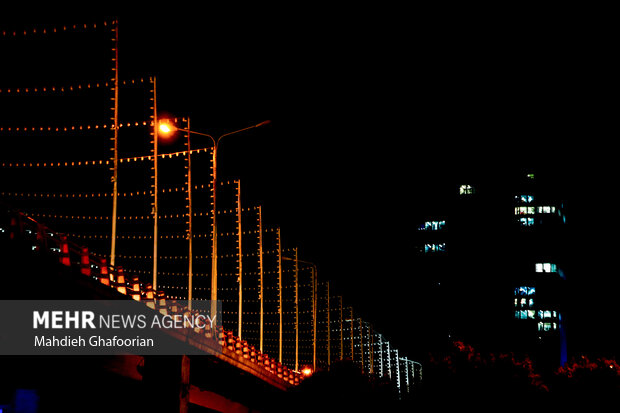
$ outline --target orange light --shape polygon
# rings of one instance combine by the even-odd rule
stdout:
[[[165,135],[170,134],[176,131],[178,129],[168,120],[161,120],[157,123],[159,123],[159,132]]]
[[[306,367],[302,369],[301,372],[303,376],[308,377],[311,375],[312,375],[313,371],[311,367]]]

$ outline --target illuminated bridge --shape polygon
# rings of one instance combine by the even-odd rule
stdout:
[[[299,247],[285,245],[281,228],[264,222],[262,207],[242,200],[240,179],[218,177],[217,139],[191,129],[189,118],[162,119],[156,77],[119,79],[118,21],[94,24],[1,28],[0,44],[7,61],[15,62],[0,84],[0,101],[3,105],[0,135],[6,143],[0,156],[0,199],[2,210],[0,225],[4,266],[2,298],[134,299],[159,312],[186,313],[177,300],[216,300],[222,303],[223,328],[199,333],[187,328],[175,337],[203,350],[208,357],[181,356],[169,358],[137,355],[97,359],[102,368],[92,370],[121,381],[128,392],[123,402],[137,407],[201,406],[218,411],[243,411],[244,406],[260,406],[259,399],[298,386],[310,373],[328,369],[339,360],[351,360],[367,376],[389,379],[397,393],[406,396],[421,379],[421,365],[408,359],[356,311],[319,276],[316,263],[301,259]],[[44,372],[73,370],[96,386],[106,386],[107,381],[90,376],[79,358],[10,359],[15,380],[28,380],[19,373],[32,369],[52,383],[55,377]],[[267,134],[266,121],[221,134],[219,138],[238,133]],[[144,399],[131,394],[135,382],[143,382],[151,393],[162,397]],[[109,399],[101,405],[115,405]]]
[[[186,389],[179,402],[224,411],[244,404],[261,406],[260,402],[248,400],[248,394],[240,396],[237,389],[243,388],[259,400],[274,392],[270,388],[282,391],[297,385],[305,379],[305,369],[328,368],[331,362],[348,357],[356,362],[367,374],[391,378],[399,392],[406,394],[421,380],[421,366],[417,363],[399,356],[382,335],[371,330],[369,324],[360,319],[336,318],[331,323],[330,332],[324,331],[325,337],[317,337],[311,349],[316,352],[318,342],[337,351],[350,351],[350,355],[338,354],[327,359],[317,359],[314,364],[305,364],[303,369],[295,369],[260,351],[253,345],[225,329],[208,330],[197,332],[190,328],[175,331],[175,338],[202,349],[207,358],[190,356],[162,357],[131,355],[99,358],[100,366],[91,367],[99,376],[101,368],[108,374],[157,387],[158,405],[179,403],[177,388],[181,386]],[[0,229],[3,260],[15,260],[6,269],[2,299],[132,299],[143,303],[154,310],[167,314],[187,314],[190,310],[179,305],[162,291],[153,289],[151,284],[140,282],[137,276],[127,277],[122,268],[112,269],[105,259],[89,254],[88,248],[73,243],[63,234],[54,232],[42,224],[16,211],[9,211],[4,207]],[[23,358],[18,361],[19,369],[34,362],[27,371],[38,371],[44,366],[52,365],[51,369],[74,369],[81,374],[89,374],[76,365],[85,359],[75,356],[76,362],[66,358],[33,359]],[[174,377],[160,382],[167,371]],[[191,365],[192,380],[198,376],[197,385],[189,381]],[[9,373],[12,362],[6,362],[5,367]],[[28,274],[27,283],[19,276]],[[231,367],[222,369],[222,361]],[[223,387],[224,382],[233,389]]]

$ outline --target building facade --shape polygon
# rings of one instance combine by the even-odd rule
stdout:
[[[435,192],[438,198],[415,224],[413,247],[414,276],[419,295],[418,313],[424,314],[423,326],[428,347],[451,338],[465,340],[478,348],[527,354],[536,360],[539,365],[557,366],[566,360],[566,323],[563,300],[566,280],[565,234],[566,212],[560,188],[549,180],[531,172],[521,172],[513,176],[488,178],[472,177],[470,181],[461,182],[456,185],[446,185]]]

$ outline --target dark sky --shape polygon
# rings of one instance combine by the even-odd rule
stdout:
[[[121,73],[136,70],[159,75],[161,106],[178,115],[191,114],[194,129],[218,134],[269,119],[274,122],[262,130],[231,138],[221,145],[221,170],[228,176],[241,177],[247,202],[262,202],[268,222],[281,225],[285,243],[299,246],[302,258],[316,262],[323,278],[331,279],[337,290],[385,335],[403,340],[406,323],[397,331],[398,320],[407,320],[411,256],[410,232],[417,226],[417,214],[436,193],[436,183],[462,179],[475,172],[500,177],[525,165],[538,165],[554,172],[569,191],[576,215],[574,227],[591,239],[604,234],[587,223],[590,200],[600,200],[610,181],[605,123],[609,110],[604,103],[606,60],[589,29],[559,17],[520,20],[501,15],[495,20],[462,19],[449,13],[409,13],[402,10],[370,9],[362,10],[292,10],[281,13],[260,12],[255,16],[213,13],[188,16],[182,12],[172,13],[173,20],[146,21],[133,17],[121,20]],[[599,251],[595,260],[608,255]]]
[[[418,224],[416,214],[434,194],[436,183],[480,172],[498,175],[530,162],[556,165],[559,176],[600,199],[610,180],[609,136],[604,123],[611,110],[604,104],[607,58],[595,40],[605,35],[558,15],[516,16],[502,12],[490,19],[473,11],[474,18],[462,16],[458,10],[423,10],[372,8],[218,10],[208,7],[193,11],[169,6],[152,14],[120,13],[120,78],[158,76],[158,107],[174,116],[190,116],[195,130],[217,135],[271,119],[272,124],[222,141],[220,153],[220,176],[241,178],[245,202],[263,204],[267,222],[281,226],[285,244],[300,247],[300,257],[317,263],[321,277],[331,279],[337,291],[388,337],[394,334],[394,320],[407,315],[408,255],[412,252],[408,234]],[[576,197],[575,210],[587,212],[587,204]],[[583,213],[579,222],[589,231]]]

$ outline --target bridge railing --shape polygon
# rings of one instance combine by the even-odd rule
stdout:
[[[144,302],[146,306],[163,314],[197,315],[198,311],[190,310],[173,299],[169,299],[163,290],[154,290],[150,283],[141,283],[136,275],[127,279],[121,266],[111,267],[106,259],[90,254],[87,247],[74,243],[64,234],[53,230],[21,212],[2,205],[4,221],[0,226],[0,235],[11,240],[27,240],[33,251],[49,252],[57,256],[60,264],[67,267],[78,268],[80,273],[137,301]],[[298,385],[304,376],[258,350],[254,346],[234,335],[232,331],[224,330],[221,326],[212,330],[207,324],[206,328],[195,328],[193,333],[202,335],[221,347],[222,352],[229,355],[235,354],[238,358],[242,358],[292,385]]]

